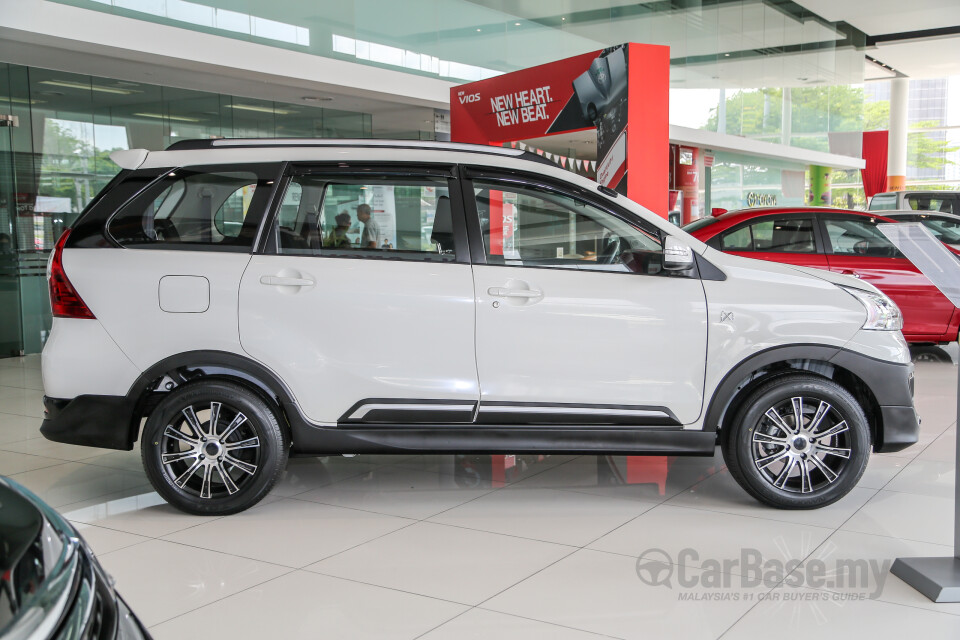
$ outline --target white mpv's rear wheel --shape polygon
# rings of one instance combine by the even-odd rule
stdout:
[[[268,493],[284,470],[288,454],[288,441],[273,412],[260,397],[240,385],[225,381],[194,382],[172,392],[159,403],[147,420],[141,442],[141,453],[144,467],[153,486],[170,504],[188,513],[224,515],[244,510],[254,505]]]
[[[721,449],[731,474],[748,493],[768,505],[785,509],[809,509],[828,505],[843,497],[856,485],[865,470],[871,447],[870,431],[864,412],[854,397],[837,383],[820,377],[799,374],[780,377],[760,386],[741,406],[727,432],[721,435]]]

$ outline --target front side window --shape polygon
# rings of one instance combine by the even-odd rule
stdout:
[[[909,208],[918,211],[937,211],[947,213],[953,213],[953,200],[952,196],[942,196],[925,193],[913,193],[905,196],[906,203]]]
[[[109,234],[120,244],[127,247],[197,249],[250,251],[276,176],[276,165],[225,168],[189,167],[171,171],[122,208],[108,223]]]
[[[877,228],[873,218],[861,218],[831,218],[825,220],[825,225],[833,253],[839,255],[850,255],[872,257],[902,257],[895,247]]]
[[[721,238],[721,250],[747,252],[816,253],[816,244],[812,218],[766,218],[723,234]]]
[[[290,255],[318,255],[338,257],[383,258],[453,262],[456,258],[454,243],[452,203],[446,178],[427,176],[420,178],[396,177],[341,176],[323,173],[297,176],[292,179],[283,197],[275,226],[276,242],[279,253]]]
[[[475,180],[473,189],[480,220],[487,263],[515,266],[536,266],[598,271],[629,272],[653,275],[662,272],[662,247],[657,230],[635,226],[608,212],[570,196],[550,190]]]

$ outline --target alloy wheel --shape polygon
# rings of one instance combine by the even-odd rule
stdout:
[[[211,402],[207,405],[187,405],[164,429],[161,439],[161,461],[163,469],[174,485],[184,492],[205,499],[213,499],[235,494],[253,479],[260,465],[261,453],[260,437],[255,424],[241,411],[220,402]]]
[[[786,492],[808,494],[832,485],[841,476],[851,457],[851,437],[849,425],[836,407],[821,399],[797,396],[784,400],[769,408],[759,420],[752,434],[751,451],[753,463],[766,481],[775,488]]]

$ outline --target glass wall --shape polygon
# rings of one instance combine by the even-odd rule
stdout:
[[[17,115],[19,126],[0,128],[0,356],[40,352],[51,324],[45,272],[47,258],[62,230],[71,224],[91,199],[119,171],[108,155],[116,149],[138,148],[161,149],[181,139],[228,137],[300,137],[355,138],[372,137],[372,117],[368,114],[237,97],[5,64],[0,64],[0,114]]]
[[[799,206],[804,204],[805,194],[805,165],[722,152],[716,152],[710,175],[710,207],[731,210],[762,206]]]

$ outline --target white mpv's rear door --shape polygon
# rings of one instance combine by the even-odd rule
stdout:
[[[359,171],[348,168],[303,167],[293,171],[270,233],[272,245],[265,254],[254,256],[245,272],[240,287],[240,334],[244,351],[279,374],[292,391],[305,416],[314,423],[412,424],[471,422],[479,396],[474,347],[473,280],[466,247],[459,196],[450,169],[405,170],[402,174],[369,166]]]

